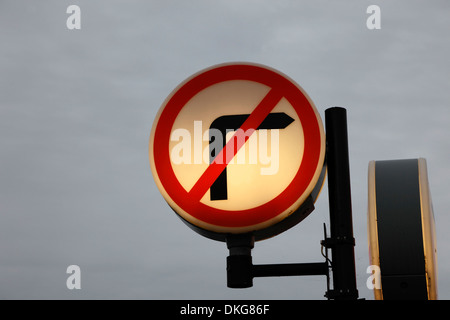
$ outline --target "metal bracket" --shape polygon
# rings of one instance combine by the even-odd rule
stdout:
[[[347,237],[345,236],[339,237],[339,236],[335,238],[326,238],[320,242],[325,248],[332,248],[336,246],[337,245],[343,245],[347,244],[350,245],[355,246],[355,238],[351,237]]]
[[[231,288],[247,288],[253,286],[253,278],[258,277],[298,276],[315,275],[326,275],[328,280],[329,274],[329,266],[328,261],[323,262],[309,263],[270,264],[257,265],[253,265],[252,261],[251,250],[254,246],[254,236],[251,234],[241,234],[239,235],[229,235],[226,239],[227,244],[230,254],[227,258],[227,286]]]

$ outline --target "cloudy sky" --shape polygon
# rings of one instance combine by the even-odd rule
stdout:
[[[29,1],[3,0],[0,6],[0,299],[322,299],[326,288],[325,277],[256,278],[251,289],[235,290],[226,288],[225,259],[228,253],[224,243],[206,239],[187,228],[168,207],[153,181],[148,160],[148,141],[153,120],[164,99],[182,81],[199,70],[222,62],[247,61],[268,65],[288,75],[303,87],[315,103],[323,118],[326,107],[337,106],[347,107],[348,116],[357,279],[360,298],[373,299],[373,293],[365,287],[369,262],[367,238],[367,167],[370,160],[425,157],[427,161],[437,229],[439,296],[443,299],[450,299],[450,240],[446,232],[450,225],[450,138],[450,35],[450,3],[444,0],[422,1],[326,1],[214,0],[178,1],[58,0]],[[272,239],[256,243],[253,255],[254,263],[323,262],[320,250],[323,223],[328,221],[328,196],[325,187],[311,215],[299,225]],[[366,7],[375,3],[381,7],[381,30],[368,30]],[[67,290],[67,267],[74,264],[81,267],[81,290]],[[81,30],[68,30],[66,8],[72,4],[81,7]]]

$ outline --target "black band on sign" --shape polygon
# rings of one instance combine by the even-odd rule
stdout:
[[[375,165],[376,197],[376,208],[379,254],[383,299],[387,300],[402,299],[410,299],[419,300],[428,298],[422,228],[421,208],[418,163],[417,159],[406,160],[376,161]]]

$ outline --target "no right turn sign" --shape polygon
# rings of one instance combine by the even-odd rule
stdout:
[[[303,89],[282,73],[260,65],[244,63],[234,63],[215,66],[197,73],[185,81],[172,92],[163,104],[154,122],[150,139],[149,151],[151,168],[158,187],[166,200],[179,216],[196,230],[213,238],[223,240],[227,233],[246,233],[270,229],[290,216],[311,196],[315,201],[324,178],[325,136],[321,119],[314,105]]]

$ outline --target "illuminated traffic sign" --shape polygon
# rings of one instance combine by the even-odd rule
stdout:
[[[261,65],[245,63],[234,63],[214,66],[191,76],[177,87],[163,103],[155,119],[150,138],[149,151],[151,169],[158,188],[172,209],[194,230],[213,239],[224,240],[226,234],[254,232],[258,240],[277,234],[299,222],[311,212],[311,206],[319,194],[325,175],[325,136],[322,121],[313,103],[303,89],[285,75],[273,69]]]

